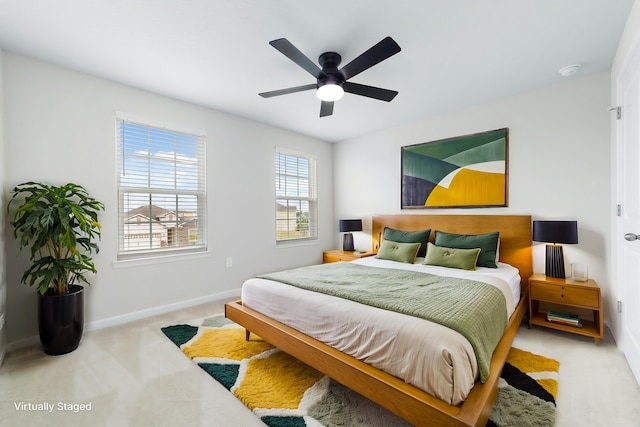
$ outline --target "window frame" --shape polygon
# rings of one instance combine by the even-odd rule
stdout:
[[[274,174],[275,184],[274,188],[275,204],[275,238],[276,246],[289,245],[297,243],[318,241],[318,198],[317,157],[311,154],[280,147],[276,147],[274,155]],[[287,177],[286,173],[279,173],[280,167],[278,163],[280,155],[296,158],[298,162],[301,158],[308,162],[308,195],[284,195],[278,193],[278,185]],[[285,200],[288,202],[308,203],[308,213],[309,235],[301,237],[291,237],[291,230],[289,226],[286,230],[289,236],[285,238],[279,238],[280,231],[284,231],[278,224],[284,219],[279,217],[280,200]],[[300,224],[298,221],[298,209],[296,209],[296,226]],[[300,173],[296,177],[301,178]],[[298,185],[297,190],[301,189]],[[291,218],[286,221],[290,222]]]
[[[118,236],[117,261],[134,260],[204,253],[208,250],[206,167],[206,132],[177,125],[162,123],[155,121],[121,112],[117,112],[115,119],[116,141],[116,182],[118,202]],[[197,220],[197,235],[203,236],[194,244],[159,247],[154,247],[150,237],[150,247],[134,250],[125,248],[125,233],[127,213],[134,209],[129,209],[125,212],[126,206],[125,195],[134,195],[149,196],[149,202],[150,212],[154,197],[175,195],[177,213],[181,213],[179,199],[186,197],[195,199],[195,216]],[[161,144],[151,138],[147,140],[150,148],[147,152],[148,168],[147,172],[149,181],[147,185],[134,185],[123,183],[123,159],[132,158],[123,154],[126,147],[126,140],[123,136],[124,127],[128,124],[162,132],[173,133],[178,137],[182,136],[195,137],[195,141],[191,147],[197,154],[196,160],[185,162],[178,159],[181,153],[174,149],[174,161],[167,161],[166,157],[160,162],[164,165],[168,164],[173,166],[174,179],[176,183],[174,188],[169,188],[153,185],[151,175],[153,157],[152,148],[162,149]],[[176,172],[187,164],[194,164],[197,169],[195,175],[197,183],[195,189],[178,188]],[[156,220],[152,217],[147,220],[151,231]],[[145,154],[136,153],[136,157],[144,158]],[[176,227],[180,222],[180,218],[175,218]],[[167,212],[174,212],[170,208]]]

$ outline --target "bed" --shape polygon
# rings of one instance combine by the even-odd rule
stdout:
[[[480,234],[498,231],[500,235],[499,261],[515,270],[516,283],[502,293],[513,293],[513,306],[509,309],[505,332],[499,337],[494,351],[490,357],[488,371],[484,382],[476,381],[478,366],[470,379],[461,374],[461,385],[451,395],[439,393],[438,385],[420,384],[413,377],[386,368],[378,369],[376,359],[380,356],[368,347],[363,355],[349,349],[348,335],[343,331],[356,328],[357,319],[339,320],[343,333],[338,338],[324,337],[309,327],[320,321],[313,316],[295,315],[296,310],[312,311],[301,303],[305,290],[287,288],[286,283],[267,287],[275,289],[275,300],[258,294],[265,286],[259,282],[267,279],[252,279],[243,285],[243,296],[248,302],[238,301],[226,305],[227,317],[297,358],[390,410],[415,425],[485,425],[497,393],[497,382],[518,327],[525,313],[527,287],[522,285],[532,272],[530,217],[517,215],[390,215],[372,217],[372,251],[377,252],[381,247],[385,227],[401,230],[418,230],[429,229],[462,234]],[[338,311],[353,312],[343,301],[335,302],[335,296],[315,295],[315,301],[324,308],[317,313],[325,313],[325,307],[336,306]],[[408,316],[396,314],[397,320],[382,320],[384,326],[377,327],[367,320],[367,329],[384,329],[398,320],[402,326]],[[290,320],[289,313],[294,313],[293,317],[309,317],[308,325],[297,325]],[[362,259],[361,264],[374,263],[367,267],[376,269],[378,260]],[[467,348],[460,357],[469,357]],[[335,314],[328,314],[328,318],[335,318]],[[445,327],[436,324],[436,329]],[[342,338],[343,344],[336,344]],[[507,272],[505,277],[514,275]],[[431,242],[435,233],[431,232]],[[404,362],[397,365],[404,367]]]

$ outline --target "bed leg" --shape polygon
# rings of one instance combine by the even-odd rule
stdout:
[[[246,339],[246,341],[250,341],[250,334],[251,332],[247,329],[245,329]]]

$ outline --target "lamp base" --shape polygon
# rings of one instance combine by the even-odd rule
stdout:
[[[351,233],[345,233],[343,239],[343,250],[346,251],[355,251],[353,238],[353,234]]]
[[[566,278],[564,265],[563,248],[561,245],[555,245],[548,244],[546,247],[546,257],[545,274],[547,277],[560,278]]]

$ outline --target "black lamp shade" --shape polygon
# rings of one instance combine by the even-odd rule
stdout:
[[[533,221],[533,241],[552,243],[577,244],[578,240],[577,221]]]
[[[554,243],[546,245],[545,275],[549,277],[562,278],[566,277],[564,265],[563,249],[561,245],[557,245],[558,243],[571,244],[578,244],[577,221],[533,221],[533,241],[541,242]]]
[[[362,231],[362,220],[360,219],[349,219],[347,220],[341,220],[339,221],[340,225],[340,232],[345,232]]]
[[[343,240],[343,251],[355,251],[353,239],[352,231],[362,231],[362,223],[361,219],[351,219],[347,220],[339,220],[340,232],[345,232]]]

